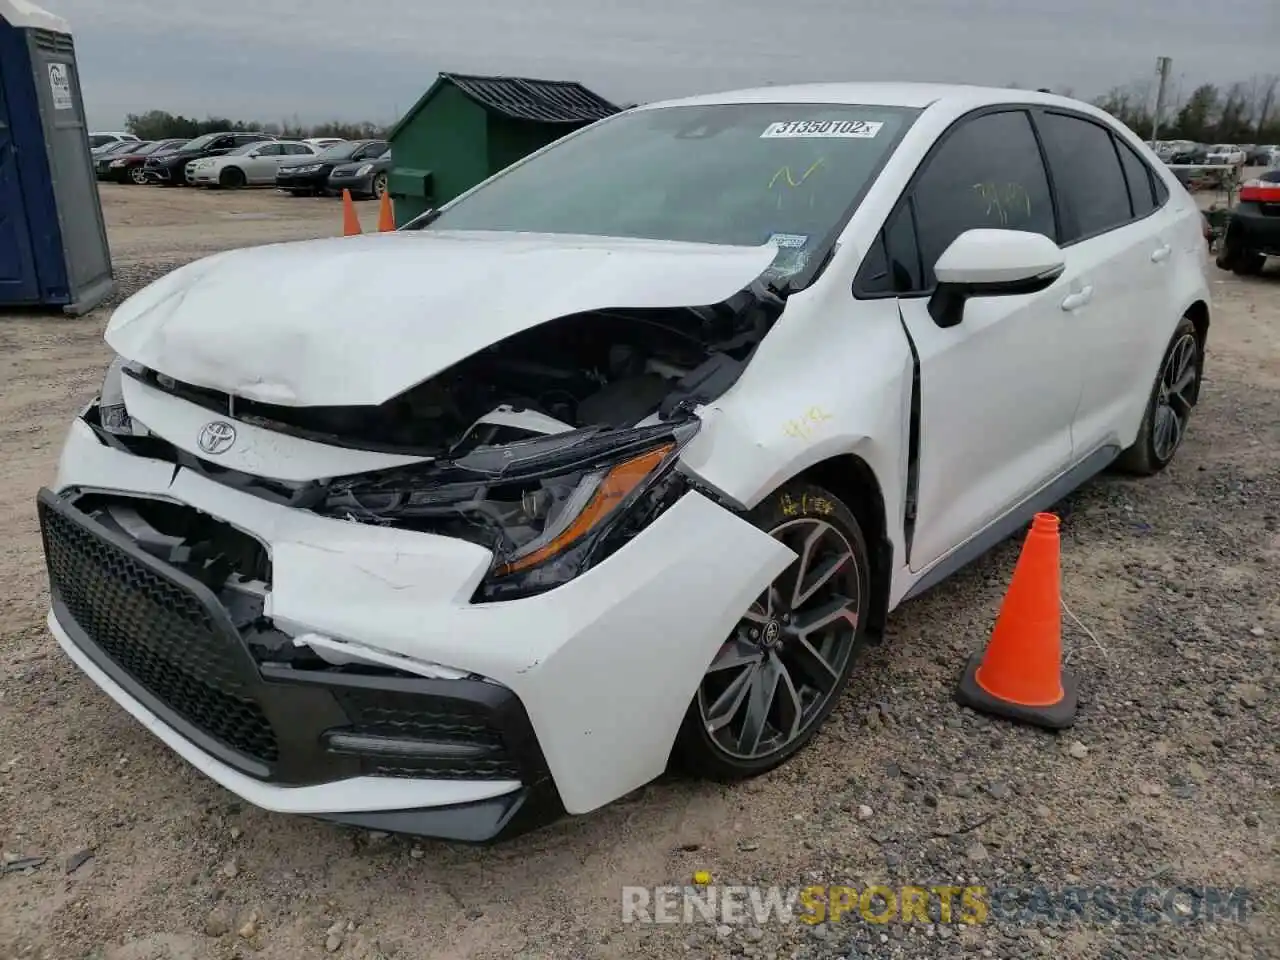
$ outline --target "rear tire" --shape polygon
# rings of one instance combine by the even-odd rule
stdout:
[[[1151,476],[1163,470],[1173,459],[1185,436],[1191,412],[1198,400],[1203,363],[1201,348],[1195,327],[1185,315],[1180,321],[1162,359],[1138,435],[1133,445],[1122,453],[1115,463],[1119,470],[1141,476]]]
[[[780,766],[807,745],[840,699],[864,643],[871,598],[871,572],[864,536],[852,511],[832,493],[810,483],[788,482],[745,518],[795,550],[800,555],[752,605],[707,668],[682,723],[673,752],[674,763],[692,775],[722,781],[752,778]]]
[[[1254,276],[1259,274],[1263,271],[1266,261],[1266,255],[1246,250],[1239,253],[1231,269],[1237,276]]]

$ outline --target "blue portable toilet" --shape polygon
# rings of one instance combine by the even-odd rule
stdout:
[[[91,158],[73,41],[66,22],[24,0],[0,0],[0,307],[19,305],[57,307],[74,316],[88,311],[112,293],[114,284],[109,248]]]

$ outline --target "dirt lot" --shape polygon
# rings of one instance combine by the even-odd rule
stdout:
[[[773,776],[733,789],[682,782],[657,783],[603,811],[491,849],[456,848],[268,814],[244,804],[184,764],[74,669],[45,632],[46,583],[33,504],[36,488],[51,479],[66,422],[97,387],[109,355],[99,338],[110,309],[82,318],[0,316],[2,483],[0,490],[0,846],[5,858],[45,857],[35,868],[0,874],[0,957],[151,958],[450,957],[506,958],[942,956],[1112,958],[1280,956],[1277,661],[1280,597],[1280,269],[1248,281],[1214,271],[1215,304],[1206,387],[1190,437],[1170,471],[1149,481],[1104,476],[1064,502],[1064,596],[1071,613],[1063,639],[1084,698],[1076,729],[1057,737],[980,719],[952,704],[952,685],[965,656],[985,642],[1018,548],[1009,543],[893,617],[888,643],[873,652],[815,745]],[[1027,888],[1108,885],[1126,897],[1142,886],[1245,887],[1253,894],[1244,920],[1117,922],[1045,913],[978,924],[868,923],[853,912],[841,924],[625,925],[621,915],[621,886],[686,884],[695,870],[709,870],[718,884],[976,884]],[[119,186],[102,192],[119,274],[126,293],[194,256],[237,245],[336,234],[341,226],[338,203],[261,193],[215,194]],[[367,229],[377,218],[373,204],[361,205]]]

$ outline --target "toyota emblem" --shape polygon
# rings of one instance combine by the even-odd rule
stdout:
[[[202,428],[198,437],[198,446],[204,452],[211,455],[218,455],[226,451],[234,444],[236,437],[236,431],[233,425],[225,421],[212,421]]]

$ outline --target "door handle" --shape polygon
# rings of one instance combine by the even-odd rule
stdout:
[[[1094,288],[1090,285],[1085,287],[1079,291],[1071,294],[1064,298],[1061,304],[1061,308],[1065,311],[1072,311],[1084,306],[1091,300]]]
[[[1166,244],[1152,253],[1150,258],[1152,262],[1157,263],[1162,262],[1170,256],[1172,251],[1172,247]]]

